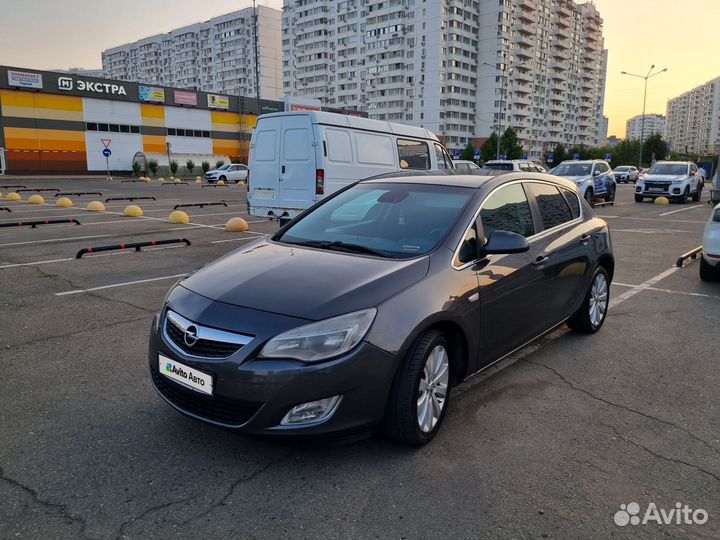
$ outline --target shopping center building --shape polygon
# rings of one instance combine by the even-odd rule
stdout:
[[[105,172],[107,164],[111,171],[131,171],[135,154],[141,152],[168,164],[168,158],[183,163],[186,156],[205,158],[214,165],[216,159],[247,161],[251,134],[258,113],[284,111],[284,102],[224,95],[90,77],[74,74],[0,66],[0,169],[8,173],[82,173]],[[103,154],[106,144],[112,153],[107,161]]]

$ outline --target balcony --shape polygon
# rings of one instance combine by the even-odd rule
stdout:
[[[521,9],[530,11],[534,11],[537,8],[535,0],[519,0],[518,4]]]
[[[528,94],[516,94],[509,98],[509,103],[517,105],[528,106],[532,106],[532,97]]]
[[[565,28],[557,26],[556,26],[551,29],[551,34],[560,39],[570,39],[571,35],[569,30]]]
[[[512,72],[511,77],[513,81],[524,82],[532,83],[534,79],[532,72],[528,70],[519,69]]]
[[[522,21],[527,23],[536,24],[537,22],[537,17],[535,13],[531,10],[518,10],[516,16]]]
[[[520,45],[524,47],[532,48],[535,44],[535,40],[534,35],[516,34],[514,38],[515,43]]]
[[[536,32],[536,28],[528,24],[526,24],[520,23],[515,25],[515,29],[520,33],[525,35],[534,36],[535,36]]]

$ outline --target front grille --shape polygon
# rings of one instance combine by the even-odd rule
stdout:
[[[239,426],[249,421],[258,411],[264,403],[260,402],[241,400],[228,400],[221,398],[201,395],[169,380],[154,369],[151,369],[154,385],[161,395],[178,408],[199,417],[229,426]]]
[[[165,322],[166,334],[174,346],[189,355],[208,358],[224,358],[230,356],[239,350],[243,346],[239,344],[200,339],[191,347],[187,346],[184,340],[184,331],[166,317]]]
[[[646,190],[654,189],[655,188],[659,188],[663,190],[663,191],[667,191],[670,186],[669,184],[665,184],[649,182],[645,182],[645,186]]]

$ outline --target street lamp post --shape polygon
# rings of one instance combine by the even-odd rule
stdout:
[[[667,71],[667,67],[661,70],[653,73],[655,67],[654,63],[646,75],[640,75],[623,71],[620,73],[622,74],[636,77],[644,79],[644,87],[643,104],[641,122],[640,147],[638,169],[642,169],[643,146],[644,138],[644,126],[646,105],[647,83],[648,79]]]
[[[507,63],[503,63],[504,68],[499,70],[503,73],[502,78],[500,106],[500,112],[498,116],[497,134],[498,140],[496,150],[496,159],[499,161],[500,157],[501,135],[502,131],[502,119],[505,112],[506,103],[505,94],[508,84],[509,75],[511,72],[511,68]],[[513,68],[522,67],[528,63],[528,61],[526,61],[512,66]],[[482,65],[484,65],[498,69],[498,67],[487,62],[482,62]]]
[[[252,4],[253,6],[253,23],[254,45],[255,68],[256,96],[257,107],[258,111],[257,114],[259,115],[263,112],[261,111],[260,84],[260,75],[258,45],[258,17],[257,13],[256,0],[253,0]]]

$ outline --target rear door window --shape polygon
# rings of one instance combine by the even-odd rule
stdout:
[[[308,149],[311,138],[307,129],[303,128],[294,128],[285,130],[283,144],[285,161],[300,161],[304,162],[308,160]]]
[[[549,229],[563,224],[572,220],[573,216],[565,197],[561,194],[558,188],[552,185],[533,182],[529,184],[539,209],[544,229]]]
[[[397,146],[399,157],[400,169],[417,170],[430,170],[430,162],[429,149],[427,143],[421,141],[398,139]]]
[[[254,159],[257,161],[276,161],[277,135],[277,131],[273,130],[265,130],[257,133],[256,136],[253,150],[254,154]]]

